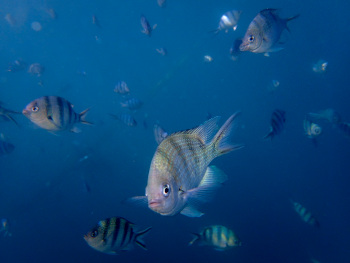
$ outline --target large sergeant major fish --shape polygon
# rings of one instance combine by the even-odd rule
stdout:
[[[302,220],[310,225],[314,226],[318,228],[320,227],[320,225],[318,221],[313,215],[310,211],[309,211],[303,206],[299,203],[292,200],[290,200],[296,213],[299,215]]]
[[[233,145],[229,144],[228,139],[232,132],[234,120],[238,114],[238,112],[229,118],[216,134],[215,133],[218,127],[217,123],[220,117],[215,117],[196,128],[171,134],[161,141],[153,157],[149,173],[145,196],[134,197],[129,201],[147,202],[150,209],[162,215],[171,216],[175,215],[179,213],[191,217],[198,217],[204,214],[198,211],[198,202],[207,202],[213,193],[227,178],[225,174],[217,168],[213,166],[207,167],[213,159],[219,156],[243,147],[242,145]]]
[[[127,220],[121,217],[114,217],[99,221],[97,225],[90,230],[84,237],[85,241],[93,248],[101,252],[114,255],[118,254],[118,253],[132,249],[135,243],[136,244],[147,251],[146,247],[141,238],[147,233],[151,230],[151,227],[139,232],[135,232],[135,225]]]
[[[240,48],[241,51],[249,51],[255,53],[265,53],[278,51],[283,48],[277,46],[281,42],[280,40],[282,32],[286,29],[289,31],[287,24],[290,21],[300,16],[298,15],[285,19],[279,17],[277,9],[264,9],[258,13],[250,24],[242,41]]]
[[[79,132],[79,129],[75,125],[76,123],[93,124],[85,120],[85,117],[89,109],[87,109],[82,112],[78,114],[73,110],[73,106],[70,102],[63,98],[56,96],[45,96],[37,99],[29,103],[22,112],[27,118],[40,127],[46,130],[53,132],[65,130],[69,130],[73,132]]]
[[[286,121],[285,114],[286,112],[282,110],[277,109],[272,113],[270,130],[267,135],[264,136],[264,139],[270,139],[274,138],[274,136],[279,134],[283,131],[285,122]]]

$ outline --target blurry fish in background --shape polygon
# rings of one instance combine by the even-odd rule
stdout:
[[[16,121],[10,114],[20,114],[20,112],[14,111],[7,109],[2,106],[2,104],[4,103],[0,102],[0,119],[7,121],[5,120],[8,120],[13,122],[17,125],[19,124]]]
[[[101,27],[99,20],[96,15],[93,15],[92,18],[92,23],[98,27],[98,28],[102,28]]]
[[[37,32],[41,31],[42,30],[42,26],[40,22],[36,21],[35,21],[31,23],[31,29]]]
[[[161,47],[162,48],[157,49],[159,48],[156,49],[157,52],[163,56],[167,55],[167,50],[165,48]]]
[[[213,58],[209,55],[205,55],[204,58],[204,62],[208,63],[213,61]]]
[[[82,176],[84,191],[87,191],[85,192],[89,193],[91,192],[91,188],[90,185],[85,177],[86,176]]]
[[[155,124],[153,130],[155,139],[158,145],[168,136],[168,133],[161,127],[157,124]]]
[[[38,63],[34,63],[29,66],[28,73],[29,73],[33,75],[38,75],[36,76],[40,77],[42,73],[43,73],[45,69],[41,64]]]
[[[3,234],[4,237],[8,236],[11,237],[12,235],[13,234],[9,232],[9,224],[8,219],[4,218],[2,220],[1,218],[0,233],[4,233]]]
[[[223,14],[220,20],[218,28],[212,31],[215,34],[219,33],[222,29],[223,30],[227,33],[228,33],[229,29],[232,28],[234,32],[237,28],[237,25],[241,15],[242,11],[236,10],[232,10]]]
[[[289,201],[292,203],[294,209],[304,222],[308,223],[310,225],[314,226],[318,228],[320,227],[320,225],[317,219],[312,215],[310,211],[309,211],[303,206],[299,203],[296,202],[292,200]]]
[[[52,19],[54,20],[57,19],[57,14],[53,8],[49,8],[44,10],[46,11],[46,12],[51,18]]]
[[[121,106],[129,109],[130,110],[134,110],[138,109],[142,107],[143,103],[142,101],[136,98],[131,98],[121,103]]]
[[[337,124],[338,128],[343,132],[344,132],[346,136],[350,138],[350,123],[342,122],[341,122]]]
[[[242,42],[242,39],[240,38],[236,38],[231,47],[230,48],[230,52],[229,50],[231,57],[231,58],[233,61],[237,61],[241,53],[240,48],[239,48]]]
[[[317,124],[312,122],[307,118],[305,118],[304,121],[304,129],[306,136],[312,140],[315,146],[318,144],[316,139],[322,132],[322,128]]]
[[[95,41],[97,44],[101,44],[102,42],[102,40],[100,36],[96,35],[94,37]]]
[[[119,82],[115,85],[114,92],[118,93],[122,95],[125,95],[129,93],[130,91],[128,87],[128,86],[125,81],[117,81]]]
[[[275,52],[280,50],[284,48],[278,46],[278,44],[282,44],[281,40],[281,35],[284,30],[285,29],[289,31],[287,24],[290,21],[300,16],[298,15],[285,19],[279,17],[277,9],[265,9],[260,11],[250,24],[243,39],[240,49],[242,51],[249,51],[255,53],[262,53]]]
[[[17,59],[10,63],[10,64],[7,69],[8,72],[16,72],[24,70],[27,66],[27,62],[26,64],[23,60],[19,59]]]
[[[279,81],[274,79],[275,80],[273,80],[268,84],[267,89],[269,93],[271,93],[277,90],[280,85],[280,82]]]
[[[97,225],[90,230],[84,237],[89,246],[101,252],[109,254],[116,255],[124,251],[128,251],[132,249],[135,243],[136,244],[147,251],[147,249],[142,239],[142,237],[150,231],[152,227],[150,227],[138,232],[135,231],[135,225],[129,221],[121,217],[113,217],[103,220],[99,221]]]
[[[166,6],[166,0],[157,0],[157,3],[159,7],[165,8]]]
[[[153,25],[153,27],[151,27],[148,21],[144,15],[141,15],[141,25],[143,29],[141,32],[149,36],[151,36],[151,32],[157,27],[157,24]]]
[[[130,127],[134,127],[137,126],[137,122],[136,121],[130,114],[122,113],[117,115],[111,114],[110,115],[117,120],[121,121],[121,122]]]
[[[4,134],[1,133],[0,136],[0,156],[2,155],[6,155],[12,153],[14,151],[15,147],[13,144],[8,142],[4,135]]]
[[[315,73],[325,73],[327,69],[328,65],[328,62],[322,59],[320,59],[317,63],[313,64],[312,69]]]
[[[329,109],[318,111],[320,112],[314,113],[308,113],[309,118],[312,120],[325,120],[333,124],[337,124],[341,122],[341,118],[340,114],[335,111],[334,109],[330,108]]]
[[[127,200],[132,203],[139,204],[144,204],[148,203],[148,207],[155,212],[165,216],[173,216],[179,213],[191,217],[199,217],[204,214],[198,210],[199,204],[203,204],[211,199],[218,188],[227,180],[227,176],[219,169],[214,166],[207,166],[217,157],[243,147],[242,145],[233,145],[229,143],[229,138],[232,133],[235,118],[240,114],[236,113],[231,116],[217,132],[219,117],[214,117],[196,128],[174,133],[168,136],[159,144],[151,162],[145,196],[137,196]]]
[[[9,13],[7,13],[4,18],[5,18],[6,22],[11,26],[16,26],[17,23],[16,22],[15,18]]]
[[[85,120],[86,115],[89,110],[89,108],[78,114],[73,110],[73,106],[70,102],[63,98],[56,96],[45,96],[34,100],[28,104],[22,112],[30,121],[34,123],[38,126],[46,130],[53,132],[58,131],[69,130],[76,133],[81,132],[74,124],[80,123],[92,125],[92,123]]]
[[[241,246],[241,242],[238,238],[233,231],[224,226],[218,225],[212,225],[214,226],[209,226],[204,228],[199,235],[194,233],[192,234],[196,236],[194,238],[189,244],[189,245],[193,245],[194,243],[198,243],[200,245],[205,245],[213,247],[215,250],[222,251],[238,246]]]
[[[268,134],[264,136],[264,139],[268,139],[272,140],[274,137],[274,136],[279,134],[283,131],[285,122],[286,120],[285,116],[286,112],[282,110],[277,109],[272,113],[270,130]]]

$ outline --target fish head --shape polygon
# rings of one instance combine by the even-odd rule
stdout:
[[[103,239],[103,235],[104,229],[102,225],[101,227],[101,222],[100,222],[86,234],[84,236],[85,241],[89,244],[88,245],[97,250],[102,251],[104,250],[104,247],[106,243],[106,240]]]
[[[242,38],[242,42],[239,47],[240,51],[249,51],[253,52],[259,48],[262,44],[263,38],[260,33],[259,27],[256,25],[255,21],[252,21],[252,22],[249,26],[247,31],[243,39]]]
[[[172,178],[169,174],[165,173],[165,174],[156,169],[151,169],[146,190],[146,194],[148,201],[148,207],[155,212],[160,214],[169,216],[174,215],[180,212],[182,208],[182,200],[179,193],[179,188],[176,182]]]
[[[316,136],[320,135],[322,131],[322,129],[318,124],[312,123],[310,129],[310,131],[311,135]]]
[[[39,125],[41,123],[47,119],[47,108],[45,102],[45,100],[41,98],[40,98],[31,102],[24,108],[22,112],[23,114],[24,115],[33,122]]]

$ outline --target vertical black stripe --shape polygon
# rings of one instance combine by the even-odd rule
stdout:
[[[125,222],[124,226],[124,230],[122,240],[121,247],[127,246],[129,241],[131,240],[128,239],[127,241],[126,238],[127,236],[129,231],[130,231],[129,223],[127,222]]]
[[[57,123],[60,127],[64,127],[65,120],[64,115],[64,102],[62,98],[60,97],[56,97],[56,102],[58,107],[57,107],[59,115],[58,114],[59,118],[58,123]]]
[[[177,141],[174,140],[177,139],[173,137],[169,137],[168,140],[169,144],[173,147],[177,156],[181,158],[183,164],[183,168],[187,170],[187,172],[189,172],[188,165],[185,152],[183,151],[183,147],[181,147]],[[184,140],[184,138],[181,139]],[[179,166],[178,168],[180,168]]]
[[[69,124],[73,124],[76,120],[75,119],[75,115],[73,110],[72,109],[72,105],[67,101],[66,101],[68,108],[67,107],[69,119]]]
[[[116,218],[115,223],[115,228],[113,234],[111,246],[113,249],[117,240],[118,233],[120,228],[120,218]]]
[[[52,106],[48,96],[44,96],[43,98],[45,106],[46,106],[46,111],[47,117],[51,117],[53,120]],[[40,108],[39,110],[41,110]]]
[[[109,218],[105,220],[105,223],[103,231],[102,240],[105,244],[106,243],[106,239],[110,224],[110,220]]]

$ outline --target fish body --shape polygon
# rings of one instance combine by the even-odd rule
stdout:
[[[223,30],[227,33],[230,28],[232,28],[234,32],[237,28],[237,25],[241,15],[242,11],[236,10],[232,10],[225,13],[221,16],[218,28],[213,32],[216,33],[217,33]]]
[[[37,63],[34,63],[29,66],[28,73],[33,74],[31,75],[35,75],[39,77],[40,77],[42,73],[43,73],[45,69],[41,64]]]
[[[326,72],[328,66],[328,62],[322,59],[319,60],[319,61],[315,63],[312,67],[312,70],[316,73],[322,73]]]
[[[285,111],[276,109],[273,113],[272,112],[270,131],[265,137],[264,135],[264,139],[270,139],[274,138],[274,136],[279,134],[283,131],[285,122],[286,120],[285,115]]]
[[[82,112],[78,114],[73,110],[73,106],[70,102],[65,99],[61,97],[55,96],[45,96],[34,100],[28,104],[22,112],[27,118],[41,128],[53,132],[58,131],[69,130],[73,132],[79,132],[75,126],[76,123],[93,124],[85,120],[85,117],[89,109],[87,109]]]
[[[214,226],[209,226],[204,228],[201,232],[200,234],[193,234],[195,235],[194,239],[188,244],[191,245],[197,242],[199,245],[203,245],[212,246],[214,249],[222,251],[225,250],[232,248],[236,246],[241,246],[241,242],[238,238],[233,231],[224,226],[218,225],[212,225]]]
[[[341,117],[339,113],[338,113],[333,109],[329,108],[329,109],[318,111],[320,112],[314,113],[308,113],[309,118],[313,120],[325,120],[333,124],[337,124],[341,123]]]
[[[228,177],[217,168],[213,166],[207,167],[213,159],[221,155],[243,147],[242,145],[233,145],[229,144],[228,139],[231,134],[233,127],[233,122],[238,114],[238,112],[229,118],[215,135],[218,127],[217,123],[220,117],[213,118],[196,128],[172,134],[166,137],[158,146],[151,163],[145,197],[137,197],[131,198],[135,201],[147,201],[149,208],[155,212],[167,216],[172,216],[179,213],[191,217],[198,217],[204,214],[197,209],[198,202],[206,202]]]
[[[157,25],[156,24],[151,27],[148,21],[144,15],[141,15],[141,25],[143,29],[141,32],[149,36],[151,36],[152,31],[156,28]]]
[[[128,86],[125,81],[117,81],[119,82],[115,85],[114,92],[124,95],[128,94],[130,91],[128,87]]]
[[[158,6],[163,8],[166,7],[166,0],[157,0],[157,2]]]
[[[10,63],[10,64],[7,70],[9,72],[16,72],[24,70],[27,66],[27,63],[26,63],[20,59],[17,59]]]
[[[213,61],[213,58],[209,55],[205,55],[204,58],[204,62],[208,63]]]
[[[134,127],[137,126],[137,122],[136,121],[130,114],[122,113],[117,115],[110,114],[112,117],[118,120],[126,125],[130,127]]]
[[[240,38],[239,38],[235,39],[235,40],[230,48],[230,51],[231,59],[235,61],[239,59],[238,58],[241,52],[240,50],[240,46],[242,42],[242,39]]]
[[[135,110],[141,108],[143,104],[144,103],[140,100],[136,98],[131,98],[121,103],[121,106],[127,108],[131,110]]]
[[[12,236],[12,233],[9,232],[9,223],[8,219],[5,218],[1,219],[0,232],[1,234],[2,232],[4,237],[8,236]]]
[[[300,217],[302,220],[310,225],[314,226],[318,228],[320,227],[320,225],[318,221],[313,215],[310,211],[309,211],[303,206],[299,203],[295,202],[291,200],[291,202],[295,211]]]
[[[304,122],[304,130],[307,137],[312,139],[318,136],[322,133],[322,129],[318,124],[314,123],[307,119],[305,119]]]
[[[258,13],[249,26],[242,41],[240,48],[241,51],[249,51],[255,53],[264,53],[277,51],[283,49],[277,46],[280,42],[282,32],[286,29],[288,30],[287,23],[292,20],[298,17],[299,15],[294,16],[286,19],[280,18],[278,14],[278,10],[274,9],[264,9]]]
[[[2,155],[6,155],[12,153],[14,151],[15,147],[12,143],[7,142],[4,135],[2,133],[0,136],[0,156]]]
[[[145,245],[142,240],[142,236],[143,236],[151,229],[150,227],[142,231],[138,232],[135,231],[135,225],[129,221],[121,217],[112,217],[99,221],[97,225],[90,230],[84,237],[85,241],[93,248],[101,252],[115,255],[123,251],[127,251],[133,248],[134,244],[136,244],[142,248],[147,250]]]
[[[167,50],[165,48],[161,47],[162,48],[157,49],[159,48],[156,49],[157,52],[163,56],[166,56],[167,54]]]

